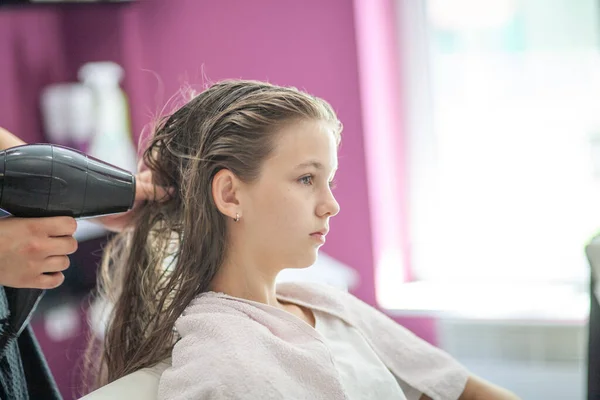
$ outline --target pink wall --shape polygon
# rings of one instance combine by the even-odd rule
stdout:
[[[410,279],[408,254],[406,190],[407,186],[406,157],[402,156],[406,145],[406,138],[401,93],[399,51],[399,44],[397,38],[395,0],[374,0],[370,1],[354,0],[360,84],[362,98],[363,134],[364,139],[370,203],[378,206],[369,208],[373,230],[373,250],[375,267],[392,262],[394,270],[398,270],[399,281],[392,282],[393,286]],[[403,268],[404,276],[400,273]]]
[[[32,9],[26,12],[21,9],[0,9],[0,61],[0,125],[16,132],[28,141],[39,141],[42,137],[38,106],[39,93],[41,88],[47,84],[65,79],[65,47],[62,39],[61,14],[57,9],[45,7]]]
[[[397,20],[397,0],[354,0],[354,15],[362,115],[362,133],[365,152],[365,162],[370,206],[369,210],[372,236],[373,267],[377,290],[395,291],[399,289],[401,284],[413,280],[408,232],[408,201],[407,144],[404,113],[405,108],[402,100],[401,67]],[[435,319],[426,317],[396,317],[396,321],[431,343],[437,343]]]

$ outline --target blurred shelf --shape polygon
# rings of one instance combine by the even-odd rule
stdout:
[[[6,6],[21,7],[46,6],[51,5],[57,6],[70,5],[96,5],[101,4],[105,5],[112,4],[112,5],[119,4],[130,4],[135,2],[138,0],[0,0],[0,7]]]

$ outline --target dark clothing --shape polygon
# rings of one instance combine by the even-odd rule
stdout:
[[[5,400],[58,400],[62,399],[31,328],[27,326],[17,338],[10,327],[13,316],[10,315],[11,306],[10,301],[16,298],[13,294],[15,289],[0,287],[0,341],[3,345],[0,354],[0,399]]]

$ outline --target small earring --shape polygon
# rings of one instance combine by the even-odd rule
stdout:
[[[238,222],[240,219],[240,217],[238,213],[236,213],[236,217],[234,218],[234,222]]]

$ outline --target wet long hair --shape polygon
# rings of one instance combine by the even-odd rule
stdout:
[[[98,294],[112,307],[103,338],[96,346],[91,343],[86,376],[95,378],[88,388],[99,387],[142,368],[153,366],[170,356],[175,341],[174,324],[191,300],[201,293],[209,290],[211,283],[223,261],[227,250],[226,216],[219,212],[212,197],[212,178],[222,169],[228,169],[244,182],[251,183],[259,177],[262,164],[274,150],[276,133],[288,124],[304,120],[327,121],[339,143],[342,126],[329,103],[292,87],[282,87],[259,81],[227,80],[212,85],[156,124],[143,155],[144,164],[151,170],[154,184],[175,188],[172,196],[165,202],[149,201],[134,209],[130,226],[112,239],[105,249],[98,282]]]

